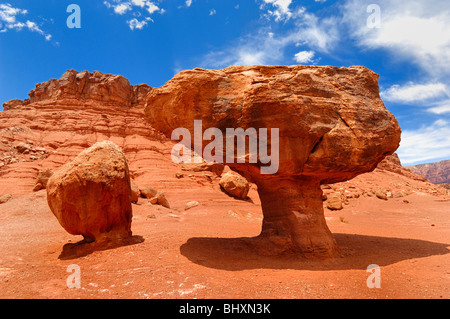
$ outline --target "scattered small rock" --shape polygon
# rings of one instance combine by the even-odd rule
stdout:
[[[21,153],[25,153],[26,151],[29,152],[32,148],[33,147],[29,144],[21,142],[22,143],[20,143],[15,147],[18,152]]]
[[[154,197],[158,194],[158,191],[152,187],[150,186],[146,186],[148,187],[141,188],[140,191],[141,196],[144,198],[150,199]]]
[[[327,196],[327,208],[331,210],[341,210],[343,209],[343,205],[340,194],[336,193],[332,193]]]
[[[137,203],[140,195],[140,191],[138,185],[133,182],[130,183],[131,189],[131,202],[133,203]]]
[[[6,203],[7,202],[12,199],[12,195],[10,194],[6,194],[0,197],[0,204]]]
[[[375,193],[376,197],[383,200],[387,200],[388,198],[385,192],[380,191],[376,191]]]
[[[186,211],[190,209],[198,206],[200,204],[196,201],[190,201],[192,202],[188,202],[185,206],[184,210]]]
[[[161,205],[162,206],[170,209],[170,205],[164,194],[165,193],[158,192],[156,196],[157,200],[157,204]]]
[[[38,191],[47,187],[47,185],[49,178],[53,175],[53,171],[49,169],[47,169],[39,171],[38,175],[36,179],[35,185],[33,189],[34,192]]]

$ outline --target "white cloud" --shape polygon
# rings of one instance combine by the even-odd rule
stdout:
[[[187,7],[190,7],[192,4],[192,0],[186,0],[185,3]]]
[[[292,43],[296,42],[289,38],[277,37],[271,32],[266,29],[260,29],[256,34],[252,34],[241,38],[237,42],[221,51],[217,51],[211,52],[202,58],[203,67],[210,67],[217,68],[226,67],[232,65],[256,65],[277,64],[283,59],[283,51],[288,43]]]
[[[120,15],[122,15],[126,13],[127,11],[131,10],[131,7],[129,3],[121,3],[121,4],[114,6],[114,12]]]
[[[448,158],[450,158],[450,125],[447,121],[440,119],[431,124],[432,125],[422,127],[416,130],[404,130],[402,134],[402,140],[399,148],[397,152],[403,164],[409,165],[417,163]]]
[[[429,112],[440,115],[441,114],[443,114],[450,113],[450,97],[449,99],[445,99],[436,103],[433,103],[431,108],[428,109]]]
[[[24,21],[26,22],[18,21],[18,16],[28,14],[28,11],[24,9],[14,8],[10,4],[0,4],[0,32],[3,33],[7,32],[9,30],[13,30],[20,31],[23,29],[27,29],[32,32],[35,32],[43,36],[47,41],[51,41],[52,35],[45,32],[39,27],[37,23],[30,20]]]
[[[0,4],[0,21],[1,21],[7,24],[14,24],[16,21],[16,16],[19,15],[24,15],[28,13],[28,11],[26,10],[21,9],[12,7],[10,4]]]
[[[442,83],[437,83],[417,84],[410,82],[402,86],[398,85],[394,85],[380,93],[381,96],[384,100],[392,102],[397,102],[409,104],[409,103],[420,102],[426,101],[432,99],[439,98],[448,94],[446,85]]]
[[[450,74],[450,8],[448,0],[435,0],[431,3],[425,0],[398,1],[380,0],[376,2],[381,10],[381,21],[380,28],[370,28],[367,23],[370,14],[367,13],[367,6],[374,2],[370,0],[348,0],[343,7],[344,19],[352,35],[362,47],[373,49],[384,49],[389,51],[393,56],[415,64],[430,74],[436,75],[441,74]]]
[[[315,52],[313,51],[301,51],[296,54],[295,53],[294,59],[297,63],[302,64],[312,63],[314,61],[313,57],[314,59]]]
[[[160,8],[153,3],[149,2],[148,4],[147,2],[147,11],[151,14],[160,10]]]
[[[268,10],[268,14],[271,16],[275,17],[275,21],[288,20],[292,17],[292,12],[290,8],[291,3],[292,5],[292,0],[263,0],[264,4],[271,4],[274,8],[276,10]]]
[[[214,15],[218,12],[214,9],[211,9],[209,13],[210,16]]]
[[[138,6],[142,8],[145,7],[145,6],[147,2],[146,0],[133,0],[131,1],[133,5]]]
[[[319,52],[327,53],[332,50],[339,38],[337,31],[334,27],[337,22],[335,17],[327,17],[322,19],[311,13],[307,13],[305,8],[297,8],[295,12],[292,16],[293,27],[283,32],[276,34],[272,31],[271,27],[264,26],[230,44],[225,48],[219,51],[212,51],[202,58],[202,67],[225,67],[231,65],[243,65],[276,64],[285,63],[285,52],[287,48],[298,46],[307,47],[314,50],[316,55]]]
[[[157,12],[162,14],[166,11],[159,7],[153,1],[147,0],[130,0],[126,1],[118,0],[113,0],[109,1],[104,1],[104,5],[109,9],[112,8],[116,14],[122,15],[129,14],[135,17],[131,19],[126,21],[131,30],[135,30],[136,29],[141,30],[147,25],[149,21],[154,21],[148,16]],[[138,20],[139,17],[143,17],[144,19]]]
[[[339,22],[336,17],[327,17],[321,19],[315,15],[307,12],[302,12],[296,19],[297,28],[296,32],[305,44],[306,43],[311,47],[323,52],[327,52],[331,51],[339,40],[339,32],[337,28]]]
[[[153,21],[151,18],[147,17],[146,19],[139,21],[138,19],[134,18],[130,20],[127,21],[128,24],[131,30],[135,30],[136,29],[140,30],[144,28],[148,23],[148,21]]]

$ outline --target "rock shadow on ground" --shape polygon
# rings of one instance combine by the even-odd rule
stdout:
[[[102,251],[119,248],[120,247],[133,245],[142,243],[146,240],[141,236],[135,235],[129,238],[118,240],[110,240],[108,239],[97,242],[89,242],[82,240],[76,243],[69,243],[64,245],[58,259],[63,260],[69,260],[84,257],[97,251]]]
[[[450,245],[422,240],[372,236],[352,234],[342,234],[338,233],[334,236],[340,248],[341,258],[325,260],[315,260],[307,259],[298,254],[290,253],[273,256],[268,256],[258,253],[258,237],[250,238],[191,238],[180,247],[181,254],[194,263],[211,268],[234,271],[253,269],[286,269],[309,270],[332,270],[367,269],[368,265],[374,264],[385,266],[407,260],[438,255],[444,255],[450,253]]]

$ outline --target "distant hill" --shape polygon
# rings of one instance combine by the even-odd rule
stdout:
[[[431,182],[435,184],[450,184],[450,160],[439,161],[441,162],[422,164],[408,167],[411,171],[426,178]]]

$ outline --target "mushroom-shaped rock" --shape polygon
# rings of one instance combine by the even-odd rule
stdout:
[[[95,144],[82,152],[75,158],[56,171],[50,178],[47,185],[47,200],[51,210],[65,230],[73,235],[83,235],[86,241],[98,241],[104,239],[116,240],[131,237],[132,212],[130,178],[127,161],[121,149],[109,140]]]
[[[201,134],[210,128],[218,128],[222,133],[222,149],[218,149],[221,144],[217,142],[214,155],[222,156],[225,164],[257,185],[264,216],[261,235],[257,238],[263,242],[262,246],[269,254],[295,250],[306,256],[321,257],[333,257],[339,255],[338,247],[326,224],[323,211],[322,192],[320,185],[346,181],[362,173],[372,171],[383,158],[395,151],[399,145],[401,131],[395,118],[385,107],[379,95],[378,75],[364,67],[298,66],[234,66],[221,70],[195,69],[181,72],[163,86],[150,92],[146,102],[146,117],[153,127],[170,136],[176,128],[186,128],[191,134],[190,146],[197,152],[211,149],[212,134],[203,134],[200,151],[195,136],[200,134],[195,125],[201,119]],[[234,148],[228,148],[226,142],[235,138],[226,133],[229,128],[236,130],[240,128],[247,132],[256,131],[258,140],[266,142],[267,149],[261,149],[260,143],[256,154],[255,148],[245,147],[245,154],[239,154],[237,142]],[[278,170],[268,175],[261,170],[267,163],[267,154],[272,152],[272,161],[278,157]],[[272,138],[276,129],[280,138]],[[256,155],[258,160],[254,163],[249,160]],[[250,142],[251,133],[246,138]]]

